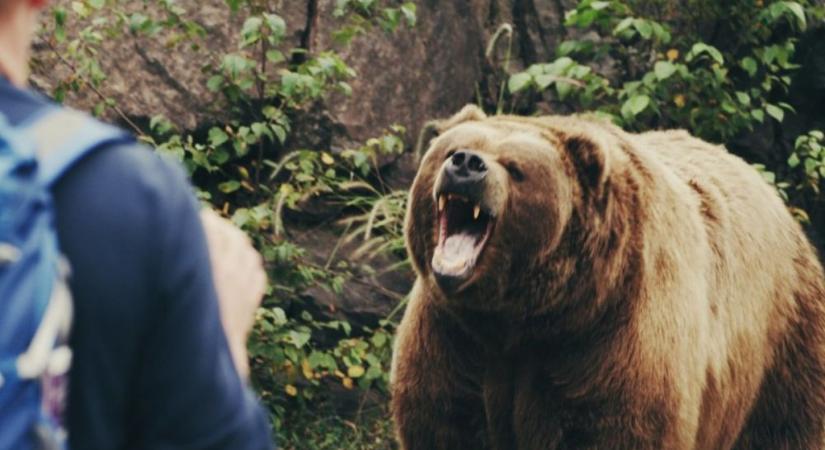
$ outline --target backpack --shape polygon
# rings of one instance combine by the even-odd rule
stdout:
[[[125,132],[101,123],[86,115],[65,108],[49,107],[26,124],[15,128],[0,113],[0,450],[66,449],[67,434],[62,420],[71,356],[68,340],[73,309],[67,282],[69,267],[59,252],[50,190],[63,174],[88,153],[107,144],[131,141]]]

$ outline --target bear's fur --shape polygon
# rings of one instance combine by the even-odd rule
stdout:
[[[406,226],[407,245],[418,277],[397,336],[391,380],[393,418],[403,450],[690,449],[820,449],[825,415],[825,275],[811,246],[773,189],[746,162],[681,130],[630,134],[609,124],[577,117],[488,117],[471,105],[447,122],[426,153],[411,191]],[[486,177],[470,198],[450,197],[444,214],[469,214],[471,202],[481,205],[492,230],[479,254],[456,239],[452,248],[438,236],[450,227],[469,226],[470,218],[448,218],[459,225],[441,225],[439,212],[445,167],[457,163],[455,153],[467,150],[481,156]]]

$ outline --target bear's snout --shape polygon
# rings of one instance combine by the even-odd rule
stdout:
[[[488,172],[488,166],[483,157],[479,153],[468,150],[461,150],[452,154],[443,164],[440,191],[454,193],[472,199],[477,200],[483,196],[484,187],[484,181]]]

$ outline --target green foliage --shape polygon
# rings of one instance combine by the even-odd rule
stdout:
[[[619,1],[585,1],[566,15],[566,26],[593,30],[599,33],[596,38],[564,41],[557,49],[558,59],[548,64],[538,64],[511,76],[509,86],[512,94],[527,90],[540,94],[570,110],[595,109],[610,116],[618,125],[637,130],[659,127],[687,127],[702,138],[717,142],[726,142],[743,131],[752,129],[771,119],[781,122],[791,107],[788,103],[770,101],[787,93],[793,71],[800,67],[792,63],[796,40],[794,35],[782,36],[771,31],[789,22],[799,31],[806,28],[805,9],[799,2],[776,2],[753,18],[753,25],[762,31],[751,36],[751,47],[738,54],[725,54],[719,49],[692,36],[680,36],[674,40],[669,25],[634,15],[630,7]],[[621,72],[618,80],[599,74],[597,70],[604,67]],[[541,68],[543,79],[537,78]]]
[[[796,188],[801,190],[809,189],[818,195],[821,194],[825,180],[825,134],[820,130],[812,130],[806,134],[798,136],[794,144],[794,149],[787,162],[790,169],[797,171],[800,181]]]
[[[403,23],[411,28],[415,26],[417,19],[415,2],[405,2],[396,7],[382,6],[378,0],[336,0],[334,15],[340,18],[346,18],[345,25],[333,33],[333,39],[342,44],[347,44],[355,37],[369,31],[375,23],[386,32],[394,32]]]
[[[404,128],[396,126],[363,144],[345,150],[295,148],[292,140],[294,120],[332,93],[351,94],[347,81],[357,75],[334,50],[310,54],[304,48],[285,48],[286,22],[266,2],[257,0],[227,0],[227,8],[245,18],[239,33],[239,47],[227,53],[216,53],[205,45],[206,30],[171,0],[153,0],[154,10],[129,11],[119,2],[84,0],[72,3],[72,11],[55,8],[51,26],[40,35],[70,71],[69,77],[58,85],[54,95],[61,102],[69,92],[94,92],[101,100],[96,114],[117,106],[106,96],[106,76],[99,63],[101,42],[128,34],[151,37],[178,51],[196,52],[205,63],[200,69],[207,77],[206,88],[217,96],[214,124],[191,133],[179,132],[168,118],[156,114],[145,129],[132,123],[135,132],[160,153],[181,162],[195,181],[199,198],[227,216],[250,236],[265,259],[270,281],[267,297],[259,311],[249,344],[253,381],[272,414],[273,423],[286,443],[299,441],[304,433],[313,448],[361,448],[362,432],[333,418],[337,426],[307,430],[297,427],[283,431],[281,424],[287,415],[310,420],[307,411],[321,409],[332,386],[364,396],[371,391],[386,392],[395,315],[403,306],[403,297],[391,316],[375,324],[358,327],[317,309],[305,299],[308,288],[319,288],[338,295],[355,272],[372,271],[368,262],[383,255],[395,255],[401,262],[383,271],[397,270],[406,266],[401,226],[407,193],[389,189],[381,179],[380,162],[403,152]],[[284,218],[288,212],[297,214],[316,201],[343,211],[336,224],[345,234],[320,264],[290,238]],[[335,11],[342,28],[333,32],[338,37],[366,33],[375,25],[391,33],[403,24],[412,28],[416,20],[414,3],[388,4],[374,0],[338,0]],[[381,421],[374,423],[387,438],[367,448],[385,448],[389,443],[388,424]],[[340,246],[356,245],[346,261],[336,257]],[[68,36],[66,24],[74,21],[81,25],[79,34]],[[337,440],[351,439],[351,447]]]
[[[752,6],[750,0],[733,1],[724,14],[730,14],[740,28],[736,46],[722,49],[703,41],[701,34],[673,33],[672,24],[638,14],[643,2],[604,1],[582,0],[575,9],[566,13],[565,26],[580,30],[580,38],[564,41],[556,48],[556,59],[548,63],[533,64],[524,71],[511,74],[507,83],[509,105],[497,107],[529,112],[537,101],[549,103],[552,109],[571,112],[591,110],[627,129],[686,128],[700,137],[713,142],[726,143],[743,133],[765,126],[770,121],[781,123],[795,110],[786,100],[794,73],[801,68],[794,61],[798,37],[812,21],[822,22],[823,10],[804,1],[774,1],[761,8]],[[788,161],[789,169],[804,168],[805,176],[795,175],[798,182],[776,181],[774,173],[760,167],[786,199],[794,202],[785,189],[793,186],[795,191],[810,190],[819,195],[821,183],[821,152],[815,132],[796,139],[796,149]],[[703,4],[703,0],[691,0],[692,4]],[[797,209],[798,216],[804,220],[806,216]]]

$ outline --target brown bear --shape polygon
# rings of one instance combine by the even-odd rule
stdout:
[[[773,189],[744,161],[681,130],[629,134],[610,124],[579,117],[488,117],[471,105],[445,123],[427,151],[411,190],[406,225],[407,246],[418,277],[398,331],[391,378],[392,412],[401,446],[404,450],[693,449],[821,449],[825,415],[825,276],[813,249]]]

